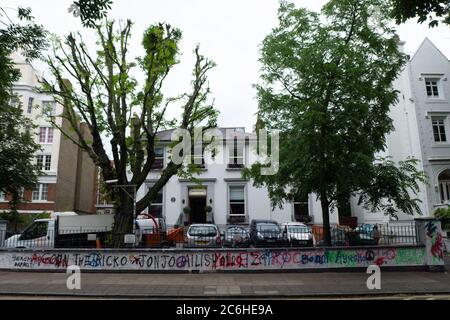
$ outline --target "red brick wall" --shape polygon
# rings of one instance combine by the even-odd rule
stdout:
[[[32,190],[25,190],[24,195],[24,199],[28,202],[19,206],[19,210],[28,211],[54,211],[55,207],[54,200],[55,202],[55,194],[56,184],[48,184],[48,199],[49,203],[35,203],[31,202],[32,196]],[[0,203],[0,210],[8,210],[9,208],[8,203]],[[8,195],[5,197],[7,202],[9,199]]]

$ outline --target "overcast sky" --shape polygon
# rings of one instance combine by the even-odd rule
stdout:
[[[255,121],[254,115],[257,110],[257,103],[252,85],[258,82],[258,47],[264,38],[277,23],[276,15],[278,4],[278,0],[115,0],[110,17],[117,19],[131,19],[135,24],[130,52],[133,57],[141,54],[141,37],[145,29],[151,24],[159,22],[166,22],[181,29],[183,33],[181,62],[173,71],[166,85],[165,93],[170,96],[184,92],[189,88],[194,57],[192,51],[197,43],[201,45],[201,52],[216,62],[217,66],[210,74],[210,84],[217,108],[220,109],[219,126],[244,126],[250,131]],[[31,7],[36,20],[44,25],[48,30],[61,36],[81,29],[80,21],[67,12],[72,0],[0,0],[0,7],[15,7],[20,6]],[[450,27],[442,27],[429,29],[427,24],[419,25],[413,21],[398,27],[398,32],[402,40],[406,41],[405,52],[413,54],[425,37],[430,38],[446,56],[450,58]],[[317,11],[327,0],[292,0],[298,6],[303,6]],[[83,32],[87,44],[95,38],[87,32]],[[37,63],[38,68],[42,70],[45,67]]]

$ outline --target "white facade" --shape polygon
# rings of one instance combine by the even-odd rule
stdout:
[[[280,222],[292,221],[294,213],[292,203],[287,203],[281,208],[273,209],[266,189],[254,187],[251,181],[242,180],[240,168],[230,168],[228,161],[234,135],[247,138],[243,149],[243,164],[248,167],[257,160],[250,141],[255,138],[254,134],[245,133],[243,128],[220,128],[226,137],[221,154],[217,156],[215,163],[209,163],[211,158],[206,154],[205,161],[205,166],[197,176],[201,183],[201,186],[192,181],[175,176],[170,179],[163,189],[162,200],[162,215],[166,220],[167,225],[182,225],[197,222],[212,222],[220,226],[232,223],[248,223],[253,219],[268,219]],[[142,198],[146,192],[146,188],[156,181],[162,170],[152,170],[149,175],[145,186],[138,191],[137,199]],[[161,138],[161,143],[164,147],[164,165],[168,163],[169,151],[168,142],[171,131],[166,131],[166,138]],[[202,211],[204,206],[210,206],[213,211],[198,214],[193,212],[197,210]],[[183,210],[186,207],[193,207],[191,214],[185,214]],[[150,207],[146,212],[155,214]],[[238,212],[234,213],[232,208],[236,208]],[[199,203],[196,208],[195,202]]]
[[[450,62],[429,39],[425,39],[415,55],[407,63],[394,85],[399,92],[399,102],[391,108],[390,116],[393,120],[394,130],[387,136],[387,149],[379,156],[390,157],[397,162],[413,157],[420,160],[419,169],[424,171],[430,176],[430,185],[422,185],[418,198],[422,201],[421,208],[424,216],[432,216],[436,208],[450,201],[450,80]],[[249,223],[251,219],[272,219],[280,222],[295,221],[294,203],[285,203],[282,209],[277,208],[273,210],[265,188],[255,188],[252,182],[241,180],[241,170],[229,169],[226,163],[207,165],[199,176],[207,192],[201,196],[206,198],[206,204],[212,207],[213,218],[206,220],[222,225],[229,223],[230,203],[230,186],[241,186],[245,187],[245,223]],[[162,212],[168,225],[183,223],[183,208],[190,205],[192,199],[189,195],[190,190],[196,189],[196,184],[178,177],[172,177],[164,188],[161,202]],[[370,212],[357,205],[357,199],[350,199],[352,215],[358,218],[358,223],[387,223],[392,222],[389,217],[380,212]],[[307,213],[313,218],[312,223],[322,225],[321,204],[313,193],[308,198]],[[244,162],[247,167],[256,161],[256,157],[247,140],[244,155]],[[330,224],[339,224],[339,219],[337,210],[331,210]],[[149,185],[158,178],[158,171],[149,174],[147,184]],[[409,221],[415,218],[404,214],[398,214],[398,221]],[[233,131],[243,133],[242,128],[229,128],[228,140]],[[138,198],[143,197],[146,190],[142,187],[138,194]],[[224,154],[228,155],[230,146],[225,146]],[[255,134],[244,133],[251,140]],[[404,43],[400,43],[400,49],[403,50]],[[165,152],[165,163],[167,163],[167,152]],[[435,141],[438,137],[441,141]]]
[[[429,185],[422,184],[418,197],[422,202],[420,206],[424,217],[433,216],[436,209],[450,199],[450,184],[446,185],[450,179],[450,171],[447,179],[446,174],[440,175],[446,170],[450,170],[450,141],[447,135],[450,134],[450,83],[447,79],[450,75],[450,62],[429,39],[425,39],[415,54],[408,62],[401,74],[393,85],[399,92],[399,101],[396,106],[392,107],[390,115],[393,120],[395,130],[387,136],[387,151],[381,156],[390,156],[396,162],[414,157],[420,161],[418,169],[425,171],[429,177]],[[354,213],[358,218],[359,222],[367,222],[384,223],[389,222],[389,218],[381,213],[368,212],[354,205]],[[411,216],[401,213],[398,217],[400,221],[407,221],[419,216]],[[435,140],[434,130],[438,133]],[[400,47],[403,51],[403,42]]]

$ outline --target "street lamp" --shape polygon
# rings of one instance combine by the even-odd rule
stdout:
[[[135,222],[134,224],[136,217],[136,199],[137,189],[137,185],[118,185],[118,179],[113,179],[115,180],[109,180],[105,181],[106,184],[111,185],[112,188],[119,188],[127,194],[133,201],[133,233],[135,236]],[[127,188],[133,188],[133,195],[130,194],[127,190]]]

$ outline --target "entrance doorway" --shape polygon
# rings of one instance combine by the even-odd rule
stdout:
[[[190,224],[197,223],[207,223],[207,218],[205,209],[207,202],[207,194],[206,189],[189,189],[189,205],[191,210],[190,219]]]

